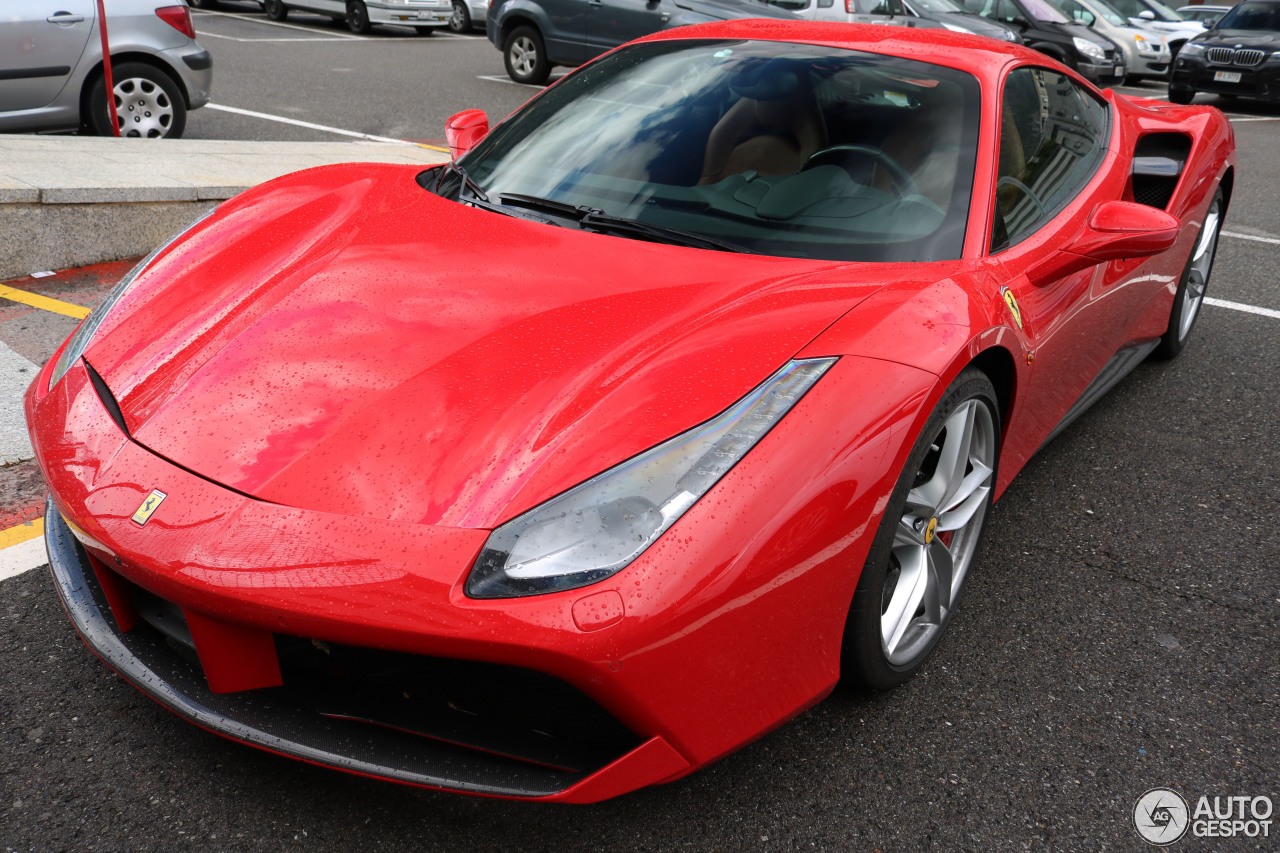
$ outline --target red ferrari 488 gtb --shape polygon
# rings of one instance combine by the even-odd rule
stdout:
[[[398,782],[489,795],[587,803],[688,774],[814,705],[844,676],[877,690],[909,679],[941,639],[964,589],[991,503],[1036,450],[1147,355],[1174,356],[1185,344],[1201,305],[1236,173],[1233,133],[1220,112],[1104,93],[1036,51],[945,31],[750,21],[690,27],[631,42],[570,74],[490,131],[475,110],[450,120],[454,161],[432,169],[358,163],[291,174],[229,200],[143,261],[77,329],[26,394],[27,421],[51,493],[45,533],[57,589],[78,632],[104,661],[152,698],[201,727],[280,754]]]

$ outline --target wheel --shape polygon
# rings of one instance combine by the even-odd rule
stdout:
[[[468,7],[463,0],[454,0],[453,7],[453,12],[448,24],[448,29],[454,33],[461,34],[470,32],[472,28],[472,23]]]
[[[363,0],[349,0],[347,7],[346,23],[351,32],[362,35],[370,32],[371,26],[367,8]]]
[[[1145,78],[1141,75],[1128,73],[1121,83],[1121,85],[1133,86],[1141,83]]]
[[[428,37],[432,35],[435,30],[433,27],[413,27],[414,35],[421,37]]]
[[[1168,326],[1154,354],[1158,358],[1168,359],[1178,355],[1184,347],[1193,328],[1204,298],[1215,257],[1218,239],[1221,228],[1224,199],[1222,190],[1218,187],[1212,200],[1175,293]]]
[[[283,0],[264,0],[264,11],[268,19],[275,21],[284,21],[288,16],[288,7],[284,4]]]
[[[543,41],[537,30],[529,26],[516,27],[508,37],[504,46],[504,62],[509,75],[515,82],[538,85],[545,83],[550,75],[551,65],[547,60]]]
[[[214,9],[218,7],[218,0],[188,0],[188,4],[191,8],[198,9]]]
[[[917,440],[894,489],[857,586],[845,630],[841,664],[843,675],[874,689],[888,689],[909,679],[933,650],[952,617],[977,550],[993,494],[999,450],[1000,416],[993,385],[983,371],[968,367],[944,393]]]
[[[897,194],[920,194],[919,188],[912,174],[895,159],[882,150],[869,146],[854,144],[841,144],[822,149],[811,155],[802,166],[800,172],[827,164],[840,166],[857,182],[870,186],[875,172],[854,170],[852,161],[863,158],[872,161],[873,165],[880,166],[889,176],[897,188],[902,191]]]
[[[124,62],[113,66],[114,95],[121,136],[155,138],[165,137],[176,138],[181,136],[185,127],[186,107],[181,90],[168,74],[150,65],[138,62]],[[108,136],[113,134],[106,110],[105,80],[100,75],[93,84],[88,100],[89,114],[85,123],[93,134]]]
[[[1171,86],[1168,91],[1168,100],[1175,104],[1179,104],[1183,105],[1190,104],[1195,98],[1196,92],[1191,89],[1176,89]]]

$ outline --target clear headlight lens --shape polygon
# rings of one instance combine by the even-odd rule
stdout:
[[[503,598],[535,595],[582,587],[608,578],[634,561],[740,460],[775,425],[837,360],[833,358],[793,360],[717,417],[600,474],[497,528],[489,537],[466,582],[466,594],[473,598]]]
[[[972,30],[951,23],[943,22],[943,26],[948,30],[953,32],[969,34],[975,34]]]
[[[1205,45],[1199,43],[1189,42],[1184,44],[1179,53],[1182,56],[1193,56],[1203,54],[1205,50]]]
[[[50,391],[76,361],[80,359],[100,327],[115,306],[131,288],[137,278],[161,252],[214,212],[215,208],[208,211],[164,242],[134,267],[90,313],[70,337],[50,375],[49,386]]]
[[[1160,49],[1160,43],[1156,41],[1146,38],[1141,35],[1135,35],[1134,38],[1137,48],[1140,52],[1151,53],[1159,53]]]
[[[1105,51],[1101,46],[1091,40],[1080,37],[1073,37],[1073,43],[1076,48],[1082,55],[1091,60],[1098,63],[1105,61]]]

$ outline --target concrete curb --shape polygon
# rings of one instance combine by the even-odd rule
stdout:
[[[49,269],[62,269],[145,254],[175,231],[218,202],[279,175],[315,166],[345,162],[375,162],[429,165],[447,161],[447,154],[410,143],[332,142],[250,142],[207,140],[153,140],[58,136],[0,135],[0,280]]]

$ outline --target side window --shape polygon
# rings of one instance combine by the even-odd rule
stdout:
[[[856,0],[856,7],[859,13],[877,15],[898,15],[902,14],[901,0]]]
[[[1010,0],[999,0],[996,4],[995,13],[994,17],[1002,22],[1009,23],[1021,15],[1020,11],[1016,5]]]
[[[1108,108],[1064,75],[1045,69],[1024,67],[1013,70],[1006,79],[1001,108],[1000,147],[992,251],[999,251],[1024,239],[1064,208],[1089,182],[1105,155],[1109,124]]]
[[[1126,17],[1137,17],[1143,7],[1135,0],[1113,0],[1112,5]]]
[[[1058,5],[1061,11],[1074,21],[1077,21],[1087,26],[1091,26],[1095,20],[1095,16],[1080,4],[1074,0],[1066,0]]]

